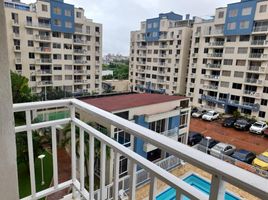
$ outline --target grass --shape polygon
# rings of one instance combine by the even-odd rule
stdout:
[[[35,174],[36,186],[36,190],[37,192],[45,189],[49,187],[52,179],[53,173],[53,167],[52,156],[49,152],[45,151],[44,153],[46,156],[44,159],[44,178],[45,184],[43,185],[41,185],[42,178],[41,177],[41,163],[40,159],[37,158],[35,161]],[[28,169],[26,165],[25,164],[21,164],[19,165],[18,166],[18,172],[19,186],[19,190],[20,198],[22,198],[30,195],[31,193],[30,177]]]

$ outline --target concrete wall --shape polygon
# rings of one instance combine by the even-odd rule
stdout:
[[[0,78],[0,100],[1,104],[0,109],[0,161],[0,189],[1,199],[11,200],[15,200],[19,198],[18,193],[17,169],[16,158],[16,148],[14,130],[14,120],[12,110],[12,105],[11,88],[9,66],[7,48],[7,44],[6,35],[4,10],[2,1],[0,4],[0,23],[2,26],[0,33],[0,47],[1,51],[0,56],[0,71],[1,69]]]

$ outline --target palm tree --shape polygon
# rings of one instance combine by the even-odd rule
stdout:
[[[67,124],[63,129],[62,132],[64,136],[63,141],[62,139],[61,146],[64,147],[69,147],[71,143],[71,124]],[[84,153],[86,172],[86,176],[89,176],[88,171],[89,173],[89,165],[88,167],[89,158],[89,135],[85,133],[84,138],[85,149]],[[101,144],[99,140],[95,139],[94,144],[94,161],[95,171],[97,165],[100,160],[101,150]],[[76,143],[76,155],[79,159],[80,157],[80,153],[79,149],[80,145],[79,134],[79,128],[76,127],[76,132],[75,130],[76,138],[75,145]],[[108,146],[106,149],[106,159],[109,160],[110,158],[110,149]],[[95,123],[90,122],[87,124],[97,129],[97,124]],[[108,131],[106,130],[100,130],[103,134],[108,135]]]

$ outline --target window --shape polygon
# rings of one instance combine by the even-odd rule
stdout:
[[[187,112],[181,112],[180,119],[180,126],[179,127],[180,129],[183,128],[187,127],[188,119],[188,117],[189,113]]]
[[[221,19],[224,17],[224,12],[222,11],[221,10],[218,14],[218,18]]]
[[[68,33],[64,33],[64,38],[67,39],[72,39],[72,34]]]
[[[70,21],[66,21],[65,23],[65,27],[68,28],[72,28],[72,23]]]
[[[54,75],[54,80],[59,81],[63,80],[62,79],[62,75]]]
[[[126,175],[127,175],[128,171],[128,159],[126,157],[122,156],[120,156],[119,169],[119,176],[120,178]]]
[[[267,10],[267,5],[261,5],[259,9],[259,13],[265,13]]]
[[[66,9],[65,12],[65,16],[69,16],[70,18],[71,14],[71,10]]]
[[[82,15],[81,12],[76,12],[76,16],[77,18],[81,18]]]
[[[29,59],[35,59],[35,54],[31,52],[29,54]]]
[[[259,111],[259,117],[264,118],[265,118],[266,113],[263,111]]]
[[[245,66],[246,64],[246,60],[236,60],[236,66]]]
[[[72,80],[72,75],[65,75],[65,80]]]
[[[30,81],[35,82],[36,81],[36,77],[35,76],[31,76],[30,79]]]
[[[61,8],[57,7],[54,7],[53,9],[53,13],[59,15],[61,15]]]
[[[33,30],[31,29],[27,29],[27,34],[29,35],[33,35]]]
[[[35,70],[35,65],[31,64],[32,65],[29,65],[30,70]]]
[[[226,65],[232,65],[233,64],[233,60],[231,59],[224,59],[224,60],[223,64]]]
[[[61,60],[61,54],[53,54],[53,59],[56,60]]]
[[[158,23],[156,22],[153,23],[153,28],[158,28]]]
[[[240,29],[248,29],[249,27],[249,21],[241,21],[240,24]]]
[[[231,75],[231,71],[227,71],[225,70],[223,71],[222,72],[222,76],[230,77]]]
[[[52,35],[54,37],[60,38],[61,37],[61,33],[59,32],[53,32]]]
[[[42,5],[42,10],[43,12],[47,12],[48,10],[48,6],[43,4]]]
[[[241,72],[235,71],[234,73],[234,77],[241,78],[243,78],[244,74],[245,73]]]
[[[263,89],[263,93],[268,93],[268,87],[264,87]]]
[[[220,86],[225,88],[229,88],[229,82],[225,82],[223,80],[220,84]]]
[[[15,67],[17,71],[21,71],[22,69],[22,65],[20,64],[16,64]]]
[[[131,145],[130,140],[130,134],[126,132],[123,130],[116,128],[114,130],[114,137],[116,141],[125,146],[128,147]]]
[[[58,70],[56,71],[62,70],[62,66],[60,65],[54,65],[53,70]]]
[[[72,70],[72,65],[65,65],[64,68],[66,70]]]
[[[236,29],[236,23],[234,22],[230,23],[229,24],[228,22],[227,27],[228,30],[232,30]]]
[[[233,54],[235,49],[234,47],[226,47],[225,50],[225,54]]]
[[[233,83],[232,87],[233,89],[237,89],[241,90],[242,88],[242,84],[237,83]]]
[[[252,7],[245,7],[247,8],[243,8],[242,11],[242,16],[250,15],[252,11]]]
[[[152,24],[150,23],[148,23],[147,26],[148,29],[151,29],[152,28]]]
[[[64,60],[72,60],[72,55],[64,55]]]
[[[247,54],[248,52],[248,48],[246,47],[239,47],[237,53],[240,54]]]
[[[61,20],[57,19],[54,20],[54,25],[57,26],[61,26]]]
[[[33,47],[34,46],[34,42],[32,40],[28,40],[28,45],[29,47]]]
[[[53,43],[53,48],[56,49],[61,49],[61,44],[59,43]]]
[[[236,9],[232,10],[230,10],[229,13],[229,17],[236,17],[238,13],[238,10]]]
[[[166,129],[166,119],[161,119],[163,120],[159,120],[154,122],[149,123],[149,129],[154,131],[158,133],[161,133],[165,131]]]
[[[227,38],[226,42],[236,42],[236,36],[227,36]]]
[[[266,99],[261,99],[261,105],[267,106],[268,102],[268,100]]]
[[[248,35],[241,35],[240,38],[241,43],[242,42],[246,42],[250,40],[250,36]]]

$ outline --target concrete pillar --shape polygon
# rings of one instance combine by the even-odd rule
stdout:
[[[10,71],[10,64],[8,59],[7,44],[7,38],[5,16],[3,0],[0,3],[0,22],[1,26],[0,31],[0,73],[0,103],[1,101],[0,110],[0,189],[1,199],[11,200],[15,200],[19,199],[18,190],[17,168],[16,155],[16,147],[14,129],[14,121],[12,109],[12,96],[11,92]]]

